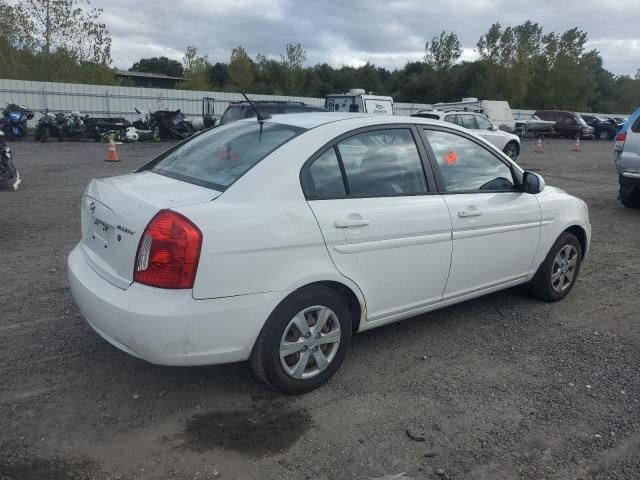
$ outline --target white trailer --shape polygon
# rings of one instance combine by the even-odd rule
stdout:
[[[347,94],[330,94],[325,97],[325,108],[330,111],[334,112],[355,112],[384,115],[393,115],[393,98],[389,96],[380,96],[366,93],[364,89],[351,89]]]
[[[516,129],[515,119],[512,114],[508,101],[481,100],[474,98],[463,98],[460,102],[438,103],[434,104],[434,108],[441,111],[465,111],[481,113],[488,117],[499,129],[513,133]]]

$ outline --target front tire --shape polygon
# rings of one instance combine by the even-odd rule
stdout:
[[[620,201],[624,207],[634,209],[640,209],[640,192],[636,189],[628,189],[626,190],[621,190],[619,196]]]
[[[327,287],[319,285],[298,290],[286,298],[274,311],[267,320],[254,346],[250,360],[251,368],[262,381],[286,394],[295,395],[308,392],[324,384],[339,368],[350,345],[352,329],[352,319],[346,303],[335,291]]]
[[[548,302],[556,302],[567,296],[572,289],[577,279],[580,270],[582,258],[582,247],[577,237],[571,233],[563,232],[552,247],[528,286],[531,293],[542,300]]]

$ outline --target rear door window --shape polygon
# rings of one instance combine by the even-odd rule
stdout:
[[[332,147],[315,160],[303,171],[302,178],[303,186],[309,200],[339,198],[344,197],[346,193],[338,158],[335,151],[335,147]]]
[[[373,197],[422,194],[427,192],[426,180],[419,153],[411,131],[407,129],[386,129],[372,131],[356,135],[342,141],[337,145],[343,164],[350,196]]]
[[[474,116],[469,114],[462,114],[461,116],[460,114],[461,120],[461,124],[464,128],[471,129],[476,129],[477,127],[474,118]]]
[[[461,126],[462,126],[462,122],[460,118],[460,115],[456,114],[450,114],[452,115],[448,115],[445,117],[445,121],[451,123]]]
[[[153,161],[142,169],[191,183],[223,191],[262,159],[288,141],[305,131],[305,129],[281,124],[264,122],[262,126],[257,122],[233,122],[233,123],[205,132],[180,145],[169,153]]]

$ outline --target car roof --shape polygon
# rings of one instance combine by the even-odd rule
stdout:
[[[457,127],[453,124],[438,120],[418,117],[356,113],[338,112],[307,112],[301,113],[273,114],[266,122],[271,123],[275,123],[308,129],[319,127],[326,124],[338,122],[343,122],[355,128],[371,125],[390,124],[408,124],[443,125],[449,127]],[[242,122],[256,122],[255,117],[238,120]]]
[[[273,100],[256,100],[251,102],[256,105],[265,105],[269,104],[283,106],[313,107],[322,108],[315,105],[309,104],[302,102],[293,101]],[[250,106],[250,103],[245,100],[241,101],[236,101],[230,102],[230,106]]]

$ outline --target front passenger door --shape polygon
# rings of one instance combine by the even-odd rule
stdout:
[[[443,300],[475,293],[488,288],[522,280],[530,273],[540,237],[541,212],[536,196],[519,191],[510,164],[471,137],[458,132],[446,131],[433,128],[423,130],[432,154],[432,164],[436,172],[440,190],[451,214],[453,247],[451,269]]]

